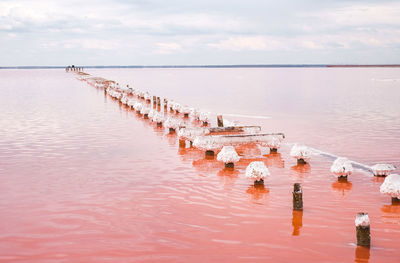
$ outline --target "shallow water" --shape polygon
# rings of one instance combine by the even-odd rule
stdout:
[[[262,126],[264,131],[285,132],[288,145],[284,145],[277,154],[269,154],[267,150],[251,146],[241,149],[242,158],[233,171],[224,169],[220,162],[204,159],[204,152],[191,148],[179,149],[176,136],[167,134],[94,87],[75,79],[75,75],[61,70],[0,70],[0,262],[202,262],[206,261],[231,262],[288,262],[299,258],[308,262],[348,262],[369,258],[371,262],[398,262],[400,258],[400,245],[397,241],[400,233],[400,206],[391,205],[390,198],[379,193],[379,187],[383,180],[358,169],[350,177],[348,183],[340,183],[328,172],[333,159],[314,155],[310,165],[300,166],[289,156],[290,143],[302,142],[312,147],[368,165],[384,161],[400,166],[400,85],[397,69],[294,68],[290,69],[115,69],[87,70],[90,74],[111,79],[160,96],[174,99],[182,103],[224,114],[227,119]],[[356,247],[354,220],[356,212],[368,211],[371,222],[372,247],[369,251]],[[261,157],[272,172],[264,188],[255,188],[243,176],[249,162]],[[292,212],[291,190],[294,182],[302,182],[304,194],[304,212]]]

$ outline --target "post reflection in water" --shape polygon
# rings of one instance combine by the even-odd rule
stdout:
[[[250,194],[254,200],[259,200],[263,198],[269,194],[269,189],[268,189],[263,185],[250,185],[248,189],[247,188],[246,193]]]
[[[306,163],[307,164],[298,164],[291,167],[291,171],[294,171],[296,175],[300,177],[300,178],[307,177],[311,172],[311,168],[310,164]]]
[[[368,247],[357,246],[355,252],[355,262],[369,262],[370,256],[370,248]]]
[[[228,188],[230,189],[234,186],[235,182],[239,176],[240,172],[236,169],[230,168],[222,168],[217,174],[217,175],[222,183],[223,183],[225,187],[223,188],[228,189]]]
[[[300,234],[300,230],[303,225],[302,223],[303,217],[303,211],[295,210],[293,210],[292,215],[292,222],[293,230],[292,235],[295,236],[299,236]]]
[[[282,159],[281,154],[282,153],[273,152],[268,154],[263,155],[266,159],[266,165],[267,167],[271,167],[284,168],[285,166],[284,160]]]
[[[346,195],[351,191],[352,187],[352,183],[348,181],[340,181],[338,180],[332,183],[332,189],[336,192],[340,194],[341,196],[345,196]]]

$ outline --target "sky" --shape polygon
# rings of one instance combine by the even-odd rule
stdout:
[[[0,66],[44,66],[83,65],[207,65],[262,64],[400,64],[400,1],[372,0],[230,0],[134,0],[130,1],[116,0],[70,0],[66,1],[44,0],[0,0]]]

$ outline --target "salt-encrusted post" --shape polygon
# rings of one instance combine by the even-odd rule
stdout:
[[[222,115],[218,115],[217,117],[217,121],[218,127],[223,127],[224,126],[223,123],[223,116]]]
[[[292,195],[293,193],[293,210],[303,210],[302,190],[300,183],[295,183],[294,185],[294,189]]]
[[[380,177],[384,177],[387,176],[393,172],[396,168],[395,166],[390,164],[385,164],[381,163],[379,164],[375,164],[375,165],[371,167],[372,173],[373,171],[374,176]]]
[[[254,186],[259,186],[264,185],[264,180],[267,176],[271,175],[270,174],[268,169],[263,162],[259,161],[254,161],[249,164],[246,169],[246,173],[245,177],[252,179],[254,182]]]
[[[163,100],[164,109],[166,110],[168,106],[166,105],[168,105],[168,101],[165,97]]]
[[[153,105],[156,105],[156,96],[153,96]]]
[[[161,106],[161,101],[160,97],[157,97],[156,101],[157,99],[157,106]]]
[[[386,194],[391,196],[392,204],[400,204],[400,175],[396,174],[389,174],[385,179],[383,183],[380,187],[380,191],[382,194]]]
[[[234,168],[234,162],[236,162],[240,160],[240,158],[233,146],[224,146],[217,156],[217,160],[225,163],[225,168]]]
[[[355,221],[356,231],[357,241],[357,245],[359,246],[370,247],[370,243],[371,239],[370,234],[370,223],[368,215],[368,213],[364,213],[362,212],[357,214]]]
[[[309,160],[311,156],[311,153],[307,146],[303,145],[296,144],[291,148],[290,155],[293,157],[297,159],[297,164],[301,165],[306,164]]]

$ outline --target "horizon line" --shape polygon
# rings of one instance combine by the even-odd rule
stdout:
[[[219,65],[85,65],[78,65],[75,67],[92,68],[270,68],[293,67],[350,67],[400,67],[400,64],[223,64]],[[0,69],[63,69],[69,66],[0,66]]]

